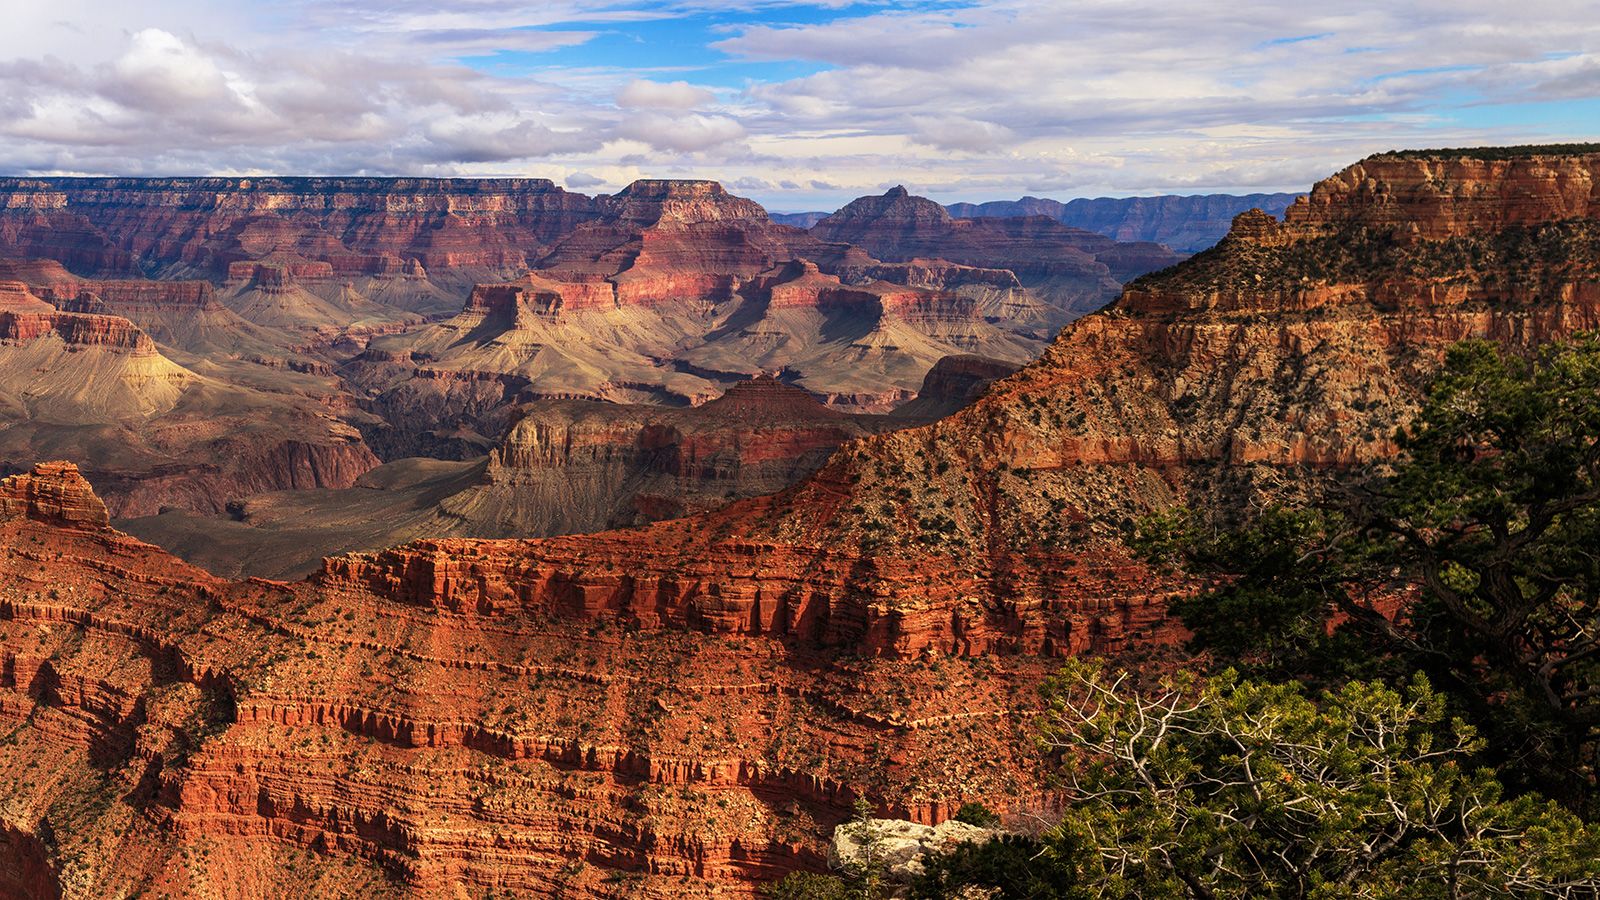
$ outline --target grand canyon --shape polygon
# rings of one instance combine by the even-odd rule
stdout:
[[[649,184],[594,203],[539,186],[476,184],[434,202],[461,212],[395,211],[394,185],[9,182],[4,358],[12,419],[4,431],[17,472],[0,484],[3,548],[6,890],[17,896],[441,895],[458,890],[569,896],[679,896],[748,891],[787,872],[825,868],[828,834],[863,796],[887,815],[935,824],[977,798],[1006,813],[1049,808],[1055,797],[1024,728],[1037,685],[1069,654],[1168,654],[1183,636],[1164,604],[1191,587],[1144,564],[1123,542],[1133,517],[1182,503],[1234,510],[1386,458],[1446,347],[1471,336],[1519,347],[1600,327],[1600,152],[1376,155],[1331,176],[1276,217],[1242,212],[1219,245],[1159,273],[1137,275],[1098,260],[1169,255],[1044,223],[969,225],[898,191],[861,201],[809,231],[782,227],[712,184]],[[832,353],[892,370],[903,359],[930,369],[899,415],[822,362]],[[600,365],[531,366],[564,328],[635,348]],[[710,364],[717,340],[757,336],[791,362],[749,373]],[[972,266],[992,227],[1041,261],[1015,269]],[[1125,275],[1119,298],[1073,321],[1020,370],[1040,327],[1067,317]],[[295,546],[328,554],[296,581]],[[280,309],[320,310],[320,327],[262,312]],[[254,260],[236,234],[273,233]],[[247,205],[290,210],[229,221]],[[441,231],[481,234],[455,247]]]
[[[645,0],[152,4],[71,0],[11,10],[0,34],[0,900],[276,900],[280,898],[926,900],[1566,897],[1600,896],[1600,237],[1600,145],[1592,135],[1600,24],[1557,3],[1510,16],[1480,4],[1295,7],[994,0],[734,3]]]

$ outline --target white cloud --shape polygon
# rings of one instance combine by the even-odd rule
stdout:
[[[1498,117],[1469,104],[1586,102],[1600,96],[1600,18],[1571,0],[1524,0],[1513,17],[1491,0],[1327,0],[1317,6],[1253,0],[985,0],[968,4],[778,0],[461,0],[289,0],[271,5],[232,0],[53,0],[15,4],[0,35],[0,171],[159,174],[277,171],[291,173],[543,174],[598,188],[648,176],[719,178],[782,208],[823,208],[897,182],[945,199],[1299,187],[1375,149],[1596,137],[1578,116],[1541,120],[1549,105]],[[725,26],[715,46],[732,60],[724,71],[702,48],[685,48],[682,66],[615,64],[598,42],[646,21],[709,11],[765,19],[770,24]],[[513,67],[508,60],[554,48],[579,66]],[[582,65],[582,48],[597,41],[595,63]],[[805,16],[788,16],[784,5],[813,7]]]
[[[1004,126],[957,116],[937,116],[917,119],[909,136],[916,142],[944,150],[978,152],[994,152],[1015,144],[1015,135],[1012,130]]]
[[[747,134],[739,122],[724,116],[692,114],[679,115],[656,113],[640,113],[623,122],[615,132],[621,137],[640,141],[658,150],[693,153],[717,148],[725,148],[741,140]]]
[[[636,79],[627,83],[617,94],[617,105],[627,108],[690,110],[706,106],[716,100],[711,91],[680,81],[665,83]]]

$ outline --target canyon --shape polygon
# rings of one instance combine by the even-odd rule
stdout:
[[[770,375],[845,413],[884,414],[915,397],[925,375],[942,357],[972,353],[1021,365],[1086,303],[1106,303],[1121,284],[1096,268],[1067,308],[1008,269],[970,265],[937,257],[884,261],[857,247],[773,222],[761,207],[711,182],[641,180],[615,195],[591,197],[536,179],[232,178],[0,178],[0,280],[27,294],[34,324],[9,326],[0,380],[0,472],[18,473],[34,462],[65,457],[81,464],[118,518],[145,518],[171,509],[211,517],[264,492],[350,489],[370,468],[410,458],[482,462],[528,404],[549,400],[695,407],[752,378]],[[1013,254],[1014,261],[1049,268],[1051,255],[1081,256],[1066,244],[1042,242]],[[1170,260],[1139,249],[1125,279]],[[492,534],[525,534],[504,521]]]
[[[1164,271],[1129,278],[1115,303],[1069,322],[1036,360],[946,358],[890,423],[847,417],[820,386],[760,378],[693,409],[592,414],[579,397],[523,396],[504,425],[437,394],[465,444],[481,446],[489,485],[536,481],[550,464],[598,467],[597,486],[648,474],[631,510],[650,520],[651,479],[694,477],[668,518],[618,530],[523,540],[431,536],[389,548],[330,556],[301,581],[222,578],[114,528],[93,470],[42,461],[0,482],[0,857],[1,887],[23,897],[348,895],[414,897],[520,894],[577,897],[746,895],[783,872],[822,868],[830,831],[863,796],[883,815],[936,825],[972,799],[1012,815],[1048,808],[1053,799],[1030,735],[1037,686],[1067,654],[1096,653],[1157,662],[1185,636],[1164,605],[1194,586],[1141,564],[1124,542],[1139,515],[1180,504],[1227,515],[1389,458],[1427,378],[1452,343],[1474,336],[1517,348],[1600,327],[1600,148],[1379,154],[1325,179],[1283,213],[1241,212],[1220,244]],[[784,310],[862,309],[875,328],[988,337],[972,323],[1006,269],[1030,300],[1062,311],[1077,287],[1153,250],[1097,245],[1049,219],[955,220],[898,190],[788,232],[709,188],[647,185],[549,241],[551,265],[472,288],[461,317],[361,342],[364,399],[403,396],[427,358],[463,347],[492,358],[450,369],[498,374],[495,338],[629,295],[663,321],[685,292],[748,309],[729,336]],[[0,323],[19,348],[72,340],[97,371],[156,373],[141,401],[158,406],[212,377],[177,365],[126,317],[58,309],[21,281],[0,286]],[[35,211],[65,231],[27,230],[28,246],[86,248],[65,265],[130,264],[148,249],[80,239],[87,225]],[[769,260],[770,235],[842,250]],[[1058,248],[1048,265],[1000,265],[1019,246]],[[481,381],[483,410],[535,383]],[[855,281],[851,266],[902,271],[905,280]],[[705,492],[771,489],[777,491],[714,504]],[[718,419],[774,429],[756,444]],[[835,436],[844,442],[804,478],[793,479]],[[445,431],[437,416],[395,442]],[[652,254],[681,282],[661,291]],[[645,258],[637,284],[616,263]],[[416,338],[448,324],[456,337]]]
[[[921,424],[973,401],[990,382],[1017,369],[1015,365],[972,355],[943,358],[927,375],[917,398],[889,416],[854,415],[827,408],[800,388],[764,376],[736,384],[721,396],[697,407],[669,407],[584,400],[539,400],[516,407],[509,431],[482,457],[458,461],[407,458],[366,471],[351,488],[265,493],[231,504],[226,521],[173,508],[155,516],[119,520],[117,527],[174,551],[214,573],[229,576],[301,577],[319,568],[322,558],[353,550],[382,548],[420,537],[487,537],[588,532],[705,512],[736,499],[777,492],[821,467],[837,447],[858,437]]]

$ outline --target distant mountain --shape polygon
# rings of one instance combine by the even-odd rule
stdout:
[[[1255,207],[1279,217],[1298,194],[1275,193],[1240,195],[1219,194],[1190,196],[1168,195],[1149,197],[1078,199],[1064,202],[1046,198],[1024,197],[1019,200],[951,204],[946,208],[957,218],[991,217],[1048,216],[1068,225],[1102,234],[1120,241],[1144,241],[1165,244],[1180,252],[1194,253],[1214,245],[1227,231],[1234,216]]]
[[[809,234],[826,242],[858,246],[883,261],[908,263],[939,258],[963,265],[1008,269],[1031,292],[1075,317],[1100,308],[1120,294],[1123,283],[1179,262],[1184,256],[1154,242],[1120,242],[1091,231],[1067,226],[1049,216],[1023,216],[956,219],[936,201],[911,194],[899,185],[884,194],[859,198],[813,226]]]
[[[807,212],[779,213],[769,213],[770,219],[776,223],[808,229],[829,216],[830,212],[814,211]]]

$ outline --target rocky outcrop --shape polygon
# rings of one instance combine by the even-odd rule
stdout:
[[[18,282],[0,282],[0,337],[0,342],[15,345],[29,344],[49,334],[67,345],[85,348],[100,348],[132,356],[153,357],[157,355],[156,347],[149,337],[128,320],[118,316],[65,312],[34,296],[25,284]]]
[[[798,635],[894,655],[1003,648],[1022,653],[1076,652],[1171,638],[1154,581],[1119,548],[1121,522],[1176,501],[1227,510],[1287,477],[1381,460],[1395,451],[1391,435],[1416,401],[1418,387],[1451,342],[1473,335],[1526,343],[1594,326],[1600,276],[1593,220],[1551,222],[1571,233],[1554,242],[1504,241],[1493,231],[1476,236],[1476,256],[1440,242],[1409,243],[1413,229],[1369,230],[1356,241],[1341,227],[1312,228],[1251,213],[1219,248],[1171,271],[1136,282],[1117,307],[1067,328],[1042,361],[991,388],[973,407],[927,429],[876,437],[848,446],[814,478],[777,498],[734,505],[691,526],[662,522],[639,535],[502,547],[509,557],[462,564],[454,547],[332,564],[327,577],[391,587],[427,607],[613,611],[626,620],[673,622],[717,631]],[[745,573],[717,575],[705,566],[725,553],[759,561]],[[589,555],[630,560],[626,575],[578,562]],[[1535,247],[1565,247],[1562,259],[1543,259]],[[872,577],[847,574],[870,559]],[[986,598],[965,612],[964,597]],[[1317,193],[1339,190],[1337,178]]]
[[[57,258],[82,274],[112,274],[100,260],[114,246],[122,262],[130,260],[150,272],[189,271],[215,278],[228,276],[231,265],[289,250],[326,265],[339,275],[400,275],[411,260],[431,271],[455,268],[501,270],[525,265],[528,254],[596,215],[592,201],[539,179],[210,178],[187,179],[0,179],[0,221],[23,221],[42,213],[77,216],[85,250],[75,255],[38,251],[45,248],[0,234],[0,255]],[[51,228],[63,243],[74,234],[66,229]]]
[[[141,279],[93,280],[73,276],[58,260],[0,260],[0,280],[12,279],[24,283],[39,297],[63,311],[115,315],[131,321],[160,345],[215,359],[252,354],[280,360],[294,341],[288,334],[265,330],[235,315],[220,302],[210,282]]]
[[[935,826],[905,820],[887,819],[868,819],[840,825],[835,831],[830,854],[830,866],[848,871],[865,871],[875,866],[886,880],[893,896],[909,896],[904,889],[926,872],[925,857],[947,855],[964,843],[985,843],[1001,834],[997,829],[985,828],[954,820],[945,821]]]
[[[61,462],[39,463],[27,474],[0,479],[0,519],[27,518],[64,528],[83,529],[107,528],[109,524],[109,512],[74,464]]]
[[[1308,196],[1299,199],[1284,213],[1285,223],[1311,232],[1337,227],[1368,227],[1431,241],[1490,233],[1512,227],[1529,227],[1600,216],[1600,144],[1581,152],[1548,153],[1536,148],[1507,152],[1429,151],[1383,154],[1368,159],[1318,184]]]
[[[368,440],[389,458],[437,450],[439,434],[475,435],[468,447],[502,434],[509,400],[589,399],[681,405],[703,404],[734,383],[771,371],[843,410],[879,414],[910,398],[929,367],[942,356],[972,351],[1022,362],[1033,355],[1055,318],[1023,293],[1011,273],[938,263],[854,265],[850,284],[803,258],[768,265],[788,251],[764,216],[737,217],[738,203],[724,218],[747,224],[730,225],[702,207],[723,201],[714,193],[683,200],[677,215],[716,219],[677,227],[651,226],[637,233],[618,258],[631,260],[627,268],[604,277],[586,266],[616,263],[610,256],[572,257],[511,282],[477,286],[458,316],[412,333],[377,339],[345,369],[347,377],[370,392],[369,406],[391,424],[368,432]],[[707,234],[702,227],[719,229],[727,240]],[[587,240],[601,225],[574,234]],[[950,284],[948,289],[922,286],[919,282]],[[883,280],[876,275],[900,276],[902,283]]]
[[[675,517],[723,506],[731,500],[779,491],[819,468],[836,448],[848,440],[896,427],[883,417],[849,415],[826,408],[801,389],[764,377],[733,385],[722,397],[695,408],[670,409],[583,402],[542,402],[524,408],[520,419],[489,456],[484,485],[445,500],[444,509],[466,511],[489,504],[510,512],[512,521],[498,531],[520,534],[556,534],[593,531]]]
[[[341,895],[425,897],[456,890],[576,897],[737,893],[796,868],[822,868],[831,832],[868,772],[888,758],[916,763],[875,792],[882,814],[921,822],[942,822],[969,792],[1025,794],[1014,716],[1016,691],[1045,673],[1021,660],[941,660],[915,666],[878,663],[758,640],[734,643],[689,632],[614,628],[599,619],[506,617],[488,609],[430,611],[404,590],[390,597],[332,577],[295,585],[220,582],[116,531],[67,528],[34,519],[0,518],[0,719],[12,738],[0,760],[0,797],[8,816],[4,859],[27,861],[30,885],[63,884],[65,895],[228,896],[243,883],[276,893],[316,888]]]
[[[234,497],[266,490],[347,486],[378,462],[355,429],[338,421],[313,398],[289,397],[215,381],[173,362],[138,326],[121,316],[63,311],[38,298],[22,282],[0,282],[0,458],[3,471],[17,471],[52,454],[72,454],[101,485],[113,511],[120,516],[153,514],[167,505],[217,513]],[[69,303],[104,308],[97,295],[79,292]],[[188,316],[191,323],[206,309],[203,305]]]
[[[976,401],[993,382],[1017,372],[1021,365],[974,355],[964,354],[941,358],[928,372],[921,387],[913,400],[897,408],[893,414],[896,418],[930,421],[950,415]]]

